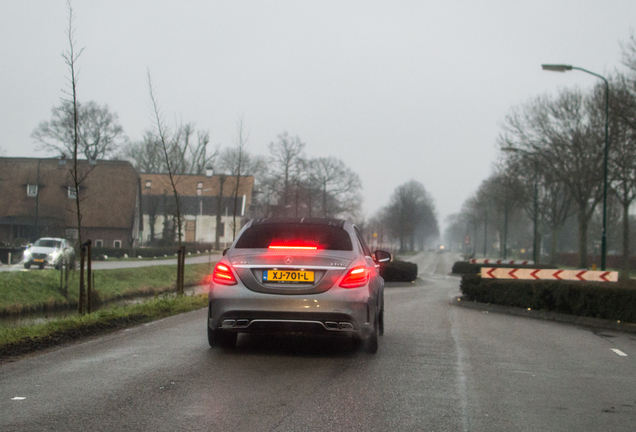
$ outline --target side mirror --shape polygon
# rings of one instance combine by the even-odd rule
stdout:
[[[382,250],[376,250],[374,254],[375,256],[375,261],[379,263],[391,262],[392,257],[390,253]]]
[[[223,250],[222,255],[225,256],[229,250],[229,248],[227,248]]]

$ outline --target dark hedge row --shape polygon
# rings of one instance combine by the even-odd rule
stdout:
[[[461,275],[468,274],[479,274],[482,267],[512,268],[554,269],[558,268],[557,267],[545,264],[531,265],[522,265],[500,264],[473,264],[467,261],[458,261],[454,263],[452,269],[452,273]]]
[[[380,274],[386,282],[411,282],[417,280],[418,270],[417,264],[403,261],[391,261],[391,262],[380,264]]]
[[[619,320],[623,322],[636,323],[636,284],[630,281],[613,283],[546,280],[509,280],[483,279],[478,275],[463,275],[460,287],[462,293],[468,300],[501,305],[549,311],[573,315],[614,320]]]
[[[154,247],[124,248],[112,248],[100,247],[102,248],[93,247],[91,251],[93,259],[97,259],[101,254],[111,258],[123,258],[125,254],[129,257],[134,258],[140,256],[144,258],[163,257],[166,255],[169,257],[174,257],[179,247],[175,246]],[[211,245],[207,244],[184,244],[186,251],[194,254],[198,252],[204,252],[211,249]]]

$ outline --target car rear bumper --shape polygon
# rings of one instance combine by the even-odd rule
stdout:
[[[363,288],[353,290],[335,289],[315,295],[279,295],[256,293],[243,288],[229,289],[235,292],[227,296],[211,290],[208,324],[211,329],[220,329],[237,332],[256,333],[299,333],[345,335],[357,335],[366,334],[371,331],[376,312],[375,301],[363,292],[369,289]]]

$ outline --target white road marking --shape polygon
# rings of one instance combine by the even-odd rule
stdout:
[[[613,352],[620,356],[627,356],[627,354],[626,354],[620,350],[618,349],[611,349]]]
[[[14,397],[10,400],[16,400],[14,401],[20,400],[24,400],[27,398],[25,397]]]
[[[456,350],[457,359],[456,364],[456,371],[457,375],[460,404],[461,416],[463,431],[467,432],[469,430],[468,409],[467,380],[465,362],[466,355],[461,345],[460,345],[458,325],[454,319],[455,310],[448,311],[451,325],[451,332]]]

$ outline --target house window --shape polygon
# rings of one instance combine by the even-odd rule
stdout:
[[[202,195],[202,191],[201,189],[197,189],[196,194],[197,196],[201,196]]]
[[[121,248],[122,243],[121,240],[114,240],[113,245],[114,248]]]
[[[95,247],[98,248],[102,248],[103,246],[103,240],[99,239],[100,240],[95,240]]]
[[[151,188],[151,184],[152,184],[151,180],[147,180],[145,183],[145,187],[146,189],[150,189]]]
[[[67,194],[68,198],[73,199],[77,198],[76,187],[74,186],[68,186]]]
[[[203,188],[203,184],[202,182],[198,182],[197,185],[197,189],[201,189]]]
[[[38,189],[38,185],[33,184],[29,184],[28,186],[27,184],[27,196],[32,197],[38,196],[37,195]]]

